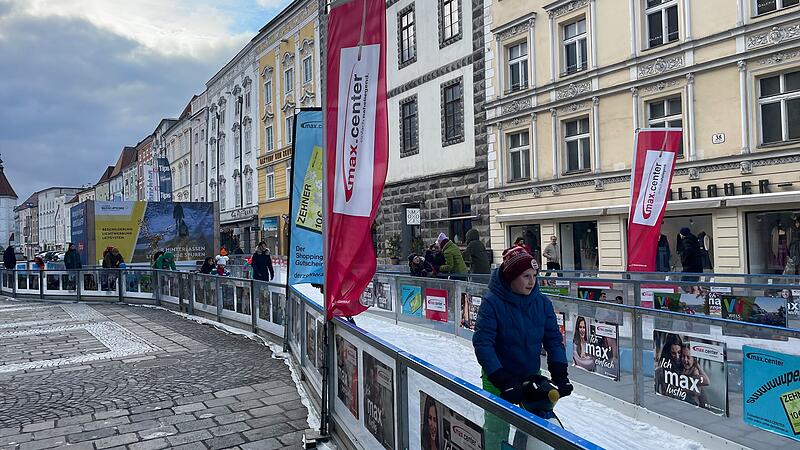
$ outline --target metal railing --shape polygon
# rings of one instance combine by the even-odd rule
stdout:
[[[800,298],[795,295],[784,326],[750,323],[704,314],[692,314],[653,308],[654,292],[707,298],[722,295],[732,298],[760,298],[775,297],[786,291],[792,294],[800,294],[798,284],[755,284],[702,281],[687,281],[592,277],[569,277],[565,270],[562,277],[539,277],[540,286],[552,300],[556,313],[563,314],[566,351],[570,356],[574,349],[575,326],[579,317],[617,326],[617,333],[619,377],[615,380],[572,367],[569,372],[572,380],[629,403],[748,447],[761,449],[766,445],[786,445],[786,438],[747,425],[743,422],[742,389],[742,345],[756,345],[796,352],[800,349]],[[369,311],[399,323],[405,323],[455,335],[471,341],[476,310],[473,300],[482,297],[489,289],[485,283],[378,273],[361,302],[373,306]],[[684,402],[674,401],[655,393],[656,359],[655,330],[674,334],[694,336],[725,344],[725,411],[719,416]],[[421,309],[414,310],[410,305],[416,295],[423,304],[428,288],[447,291],[447,321],[429,320]],[[597,300],[604,291],[606,301]],[[546,366],[543,356],[542,367]]]
[[[284,342],[303,375],[312,401],[320,409],[324,401],[332,420],[330,430],[350,447],[368,449],[379,448],[420,449],[425,418],[426,398],[435,406],[439,420],[439,437],[443,446],[446,439],[469,438],[471,432],[481,441],[490,425],[504,432],[505,441],[511,442],[511,430],[516,441],[534,440],[559,449],[600,449],[596,445],[509,403],[341,319],[336,319],[325,325],[323,306],[293,287],[286,298],[286,286],[248,279],[139,268],[113,269],[91,269],[72,271],[0,271],[0,292],[13,297],[52,300],[119,302],[159,305],[212,319],[264,335],[277,342]],[[457,438],[453,426],[466,434]],[[323,388],[323,372],[328,374]]]

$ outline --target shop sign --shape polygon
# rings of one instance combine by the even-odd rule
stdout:
[[[420,208],[406,208],[406,221],[407,225],[421,225],[421,217]]]
[[[669,195],[669,201],[706,198],[714,198],[722,196],[730,197],[739,195],[766,194],[772,192],[770,180],[766,179],[758,180],[757,185],[752,181],[742,181],[738,183],[731,182],[722,184],[722,186],[715,184],[711,184],[704,186],[691,186],[688,188],[683,188],[671,189]]]
[[[255,205],[247,208],[228,211],[220,213],[220,222],[223,223],[241,221],[250,219],[258,213],[258,209]]]
[[[276,217],[268,217],[270,218],[266,218],[262,219],[262,227],[263,231],[272,232],[274,232],[278,230],[278,218]]]

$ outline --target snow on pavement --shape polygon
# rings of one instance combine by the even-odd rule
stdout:
[[[667,432],[651,425],[638,421],[615,410],[585,397],[574,394],[559,401],[555,410],[566,429],[595,443],[608,449],[651,449],[656,442],[660,450],[697,450],[705,448],[697,442]],[[357,325],[367,331],[402,349],[419,357],[477,386],[481,386],[480,367],[475,357],[471,344],[462,338],[426,330],[407,324],[396,324],[391,320],[368,314],[362,314],[356,318]],[[314,294],[314,290],[302,291],[307,295]]]

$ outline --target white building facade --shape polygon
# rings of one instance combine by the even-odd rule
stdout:
[[[206,91],[192,99],[191,106],[191,115],[190,117],[192,138],[191,143],[191,201],[200,202],[205,202],[209,197],[208,176],[207,169],[209,144],[208,146],[207,126],[208,124],[208,97]]]
[[[191,200],[191,149],[192,129],[189,111],[188,107],[175,123],[164,135],[164,139],[166,142],[166,155],[169,162],[172,175],[172,201],[186,202]]]
[[[65,226],[67,222],[66,202],[72,199],[82,188],[53,187],[43,190],[38,193],[38,207],[39,246],[42,251],[62,250],[64,244],[68,241]]]
[[[208,128],[209,132],[208,161],[209,195],[212,201],[219,201],[221,243],[230,250],[239,246],[247,253],[254,249],[259,230],[258,221],[257,186],[255,178],[258,133],[253,132],[254,124],[258,123],[256,102],[258,97],[253,81],[257,79],[257,61],[253,43],[250,42],[221,70],[206,84],[209,105]]]
[[[20,234],[14,232],[16,228],[15,209],[18,199],[17,195],[5,175],[2,159],[0,161],[0,247],[4,248],[5,246],[10,245],[9,240],[13,233],[16,240]]]

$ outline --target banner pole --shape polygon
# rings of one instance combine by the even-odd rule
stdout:
[[[328,193],[328,156],[327,121],[327,101],[326,88],[327,78],[326,74],[327,68],[327,56],[328,27],[329,13],[327,0],[321,0],[319,5],[320,23],[320,43],[319,47],[321,51],[320,64],[320,83],[322,114],[323,146],[323,181],[322,185],[323,215],[322,229],[323,233],[323,285],[322,292],[323,296],[324,328],[324,364],[322,386],[320,436],[328,436],[328,426],[329,418],[328,391],[330,359],[332,352],[328,350],[328,330],[327,291],[328,241],[329,219],[328,208],[329,204]]]

